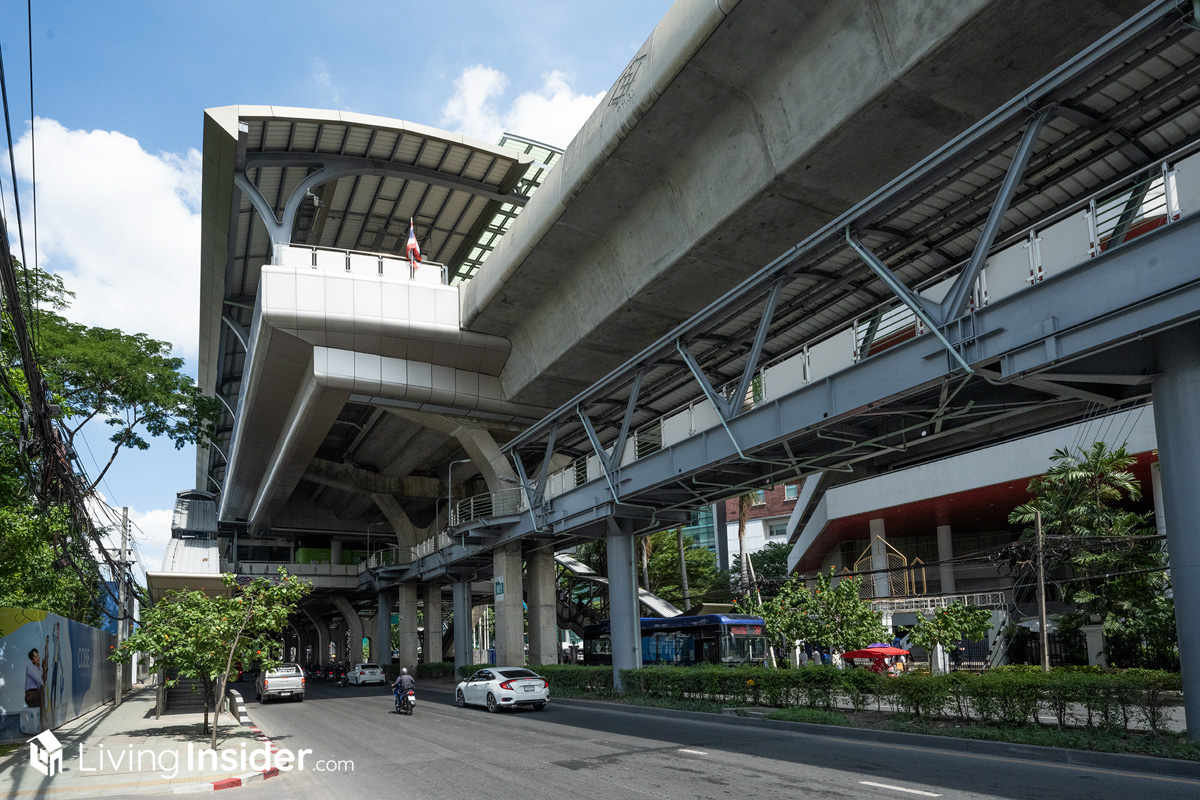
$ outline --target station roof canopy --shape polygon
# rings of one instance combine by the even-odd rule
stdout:
[[[279,224],[293,195],[298,199],[290,232],[290,243],[338,249],[404,255],[411,218],[424,260],[445,264],[455,277],[500,211],[525,205],[526,175],[535,158],[524,152],[410,122],[347,112],[244,105],[208,109],[205,114],[202,234],[199,384],[208,392],[236,399],[245,352],[226,325],[249,329],[262,265],[270,261],[272,242],[261,211],[268,206]],[[257,207],[246,190],[250,184],[262,198]],[[216,444],[223,449],[228,443],[228,431]]]

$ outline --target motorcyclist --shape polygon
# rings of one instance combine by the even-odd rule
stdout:
[[[393,685],[396,690],[415,688],[415,680],[408,672],[407,668],[402,668],[399,675]]]
[[[408,672],[407,668],[402,668],[399,675],[393,684],[393,690],[398,700],[403,699],[409,690],[415,690],[415,680]]]

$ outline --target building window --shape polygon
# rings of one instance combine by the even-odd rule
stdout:
[[[786,537],[787,529],[787,520],[778,520],[767,523],[766,534],[768,540],[776,540]]]
[[[757,490],[750,493],[752,496],[752,505],[764,505],[766,501],[765,494],[765,490]]]
[[[785,500],[794,500],[798,499],[799,489],[799,484],[789,484],[784,486],[784,492]]]

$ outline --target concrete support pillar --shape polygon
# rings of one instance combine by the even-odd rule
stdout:
[[[415,671],[418,660],[419,637],[418,624],[418,586],[414,584],[401,584],[397,587],[398,593],[398,659],[400,666],[407,668],[411,671]]]
[[[424,585],[423,599],[424,607],[424,659],[426,663],[440,662],[444,659],[442,644],[443,629],[442,588],[441,584],[431,583]]]
[[[522,554],[520,541],[501,546],[493,551],[493,561],[495,593],[495,633],[496,665],[501,666],[521,666],[525,665],[524,630],[524,606],[522,580]]]
[[[558,664],[560,654],[557,617],[557,588],[553,544],[539,542],[526,554],[529,649],[529,663],[534,664]]]
[[[936,529],[938,558],[941,589],[941,593],[945,594],[957,592],[954,566],[950,561],[953,556],[951,529],[950,525],[939,525]]]
[[[344,596],[336,595],[332,599],[345,620],[345,629],[349,634],[349,649],[344,658],[344,663],[349,664],[359,663],[363,660],[362,651],[363,628],[361,619],[351,604]],[[341,637],[339,637],[339,650],[341,647]]]
[[[383,665],[390,663],[391,657],[391,624],[392,604],[390,595],[386,590],[377,591],[377,608],[375,618],[375,633],[373,643],[372,660]]]
[[[610,630],[612,645],[613,679],[614,687],[619,691],[624,688],[620,673],[621,669],[637,669],[641,667],[641,636],[634,554],[635,550],[631,525],[610,518],[606,538],[609,588]]]
[[[874,597],[878,598],[891,597],[887,571],[887,556],[885,524],[884,519],[870,519],[869,524],[872,557],[871,561],[874,574],[871,578],[874,586]]]
[[[1152,385],[1154,417],[1156,427],[1162,483],[1162,498],[1167,527],[1167,543],[1174,600],[1188,736],[1193,740],[1200,740],[1200,637],[1195,635],[1200,629],[1200,416],[1196,412],[1196,398],[1200,396],[1200,326],[1192,324],[1156,336],[1153,343],[1156,365],[1160,375]]]
[[[341,564],[342,554],[342,542],[333,538],[330,543],[330,563],[336,565]]]
[[[453,609],[454,659],[456,671],[461,667],[473,663],[473,631],[472,598],[471,584],[469,580],[457,580],[452,585]]]

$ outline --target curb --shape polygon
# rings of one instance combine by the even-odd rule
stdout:
[[[281,773],[277,766],[265,770],[245,773],[216,781],[200,782],[180,785],[172,788],[174,793],[196,793],[235,788],[277,776]],[[231,712],[235,707],[241,724],[248,727],[258,740],[267,744],[273,755],[278,749],[262,731],[255,725],[247,714],[244,701],[239,692],[235,690],[229,690],[231,707]]]
[[[1110,753],[972,739],[963,739],[923,734],[844,727],[723,714],[678,710],[569,698],[557,698],[553,702],[564,705],[575,705],[635,714],[664,716],[679,719],[794,732],[844,740],[946,750],[957,753],[1006,757],[1018,760],[1095,768],[1168,777],[1200,779],[1200,762],[1133,754]]]
[[[230,711],[232,712],[236,710],[240,723],[245,726],[251,726],[252,722],[247,712],[244,700],[239,691],[229,688],[228,692],[230,696]]]

